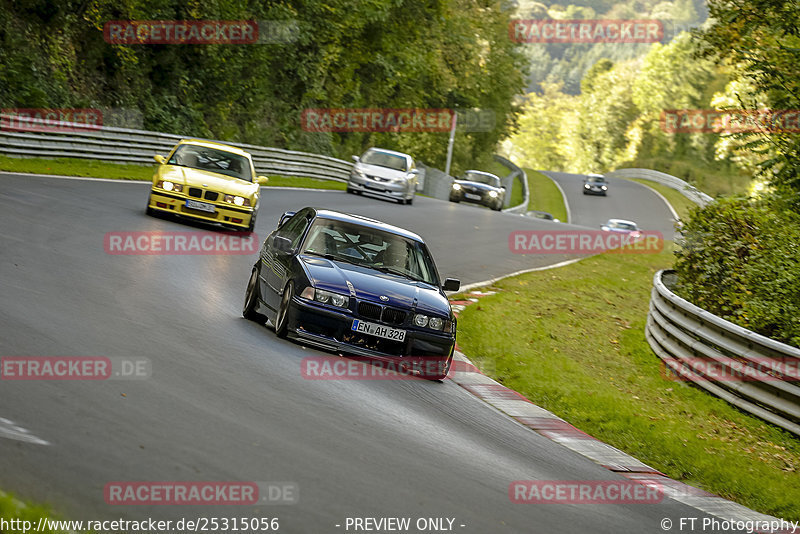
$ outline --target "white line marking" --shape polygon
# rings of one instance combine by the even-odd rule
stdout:
[[[9,419],[0,418],[0,438],[4,438],[36,444],[43,445],[49,445],[50,443],[35,436],[26,429],[19,426]]]
[[[518,271],[485,281],[469,284],[461,287],[458,292],[453,292],[450,294],[461,293],[476,288],[490,285],[506,278],[532,272],[547,270],[564,266],[580,261],[585,258],[577,258],[550,265],[532,268]]]
[[[564,203],[565,208],[567,213],[567,221],[564,221],[569,224],[571,221],[571,211],[566,194],[560,184],[553,178],[546,173],[546,171],[538,171],[542,174],[550,179],[557,187],[561,193]]]

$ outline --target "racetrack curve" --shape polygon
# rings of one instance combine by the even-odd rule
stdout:
[[[73,519],[166,519],[237,516],[280,517],[282,532],[344,532],[345,517],[455,517],[455,531],[468,533],[575,532],[608,533],[660,532],[663,517],[704,517],[697,510],[668,499],[659,504],[597,505],[511,504],[508,486],[514,480],[623,480],[619,476],[520,425],[450,381],[305,380],[300,373],[302,358],[323,353],[276,337],[271,330],[241,318],[244,289],[255,255],[108,255],[104,249],[104,235],[111,231],[197,230],[193,226],[143,215],[148,183],[115,183],[1,174],[0,179],[0,356],[100,356],[150,359],[153,376],[137,381],[0,381],[0,418],[9,419],[49,445],[13,439],[0,428],[0,488],[46,503]],[[312,205],[369,215],[420,233],[428,242],[442,275],[460,277],[465,284],[566,259],[562,256],[518,256],[507,251],[509,231],[552,228],[556,224],[418,197],[412,207],[336,192],[267,189],[263,189],[261,212],[256,231],[263,240],[283,211]],[[290,481],[300,486],[299,504],[278,506],[112,506],[104,503],[103,487],[111,481]],[[641,187],[643,199],[655,195]]]

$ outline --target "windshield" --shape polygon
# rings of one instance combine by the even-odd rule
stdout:
[[[249,160],[243,156],[226,151],[192,144],[181,144],[169,159],[168,164],[210,171],[227,176],[252,182],[252,172]]]
[[[588,177],[588,182],[593,183],[605,183],[605,179],[602,177],[590,177],[589,179]]]
[[[407,171],[406,158],[402,156],[375,150],[368,150],[360,159],[361,163],[375,165],[401,171]]]
[[[608,226],[611,228],[618,229],[633,231],[637,230],[637,226],[634,224],[616,221],[617,222],[609,222]]]
[[[403,237],[393,233],[344,222],[317,218],[309,231],[302,249],[304,253],[314,254],[371,268],[433,285],[438,285],[438,278],[432,261],[424,244]]]
[[[487,184],[494,187],[499,187],[501,186],[499,178],[495,176],[481,173],[476,173],[466,172],[462,179],[468,181],[480,183]]]

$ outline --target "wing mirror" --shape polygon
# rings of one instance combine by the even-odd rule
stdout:
[[[352,158],[354,162],[359,162],[360,160],[359,156],[355,155],[353,155]]]
[[[452,278],[445,278],[442,288],[445,291],[458,291],[460,288],[460,280]]]
[[[257,176],[256,178],[256,182],[260,185],[267,185],[267,183],[269,180],[269,178],[265,176]]]
[[[166,164],[166,160],[164,156],[160,155],[154,155],[154,160],[158,163],[164,165],[162,164]]]

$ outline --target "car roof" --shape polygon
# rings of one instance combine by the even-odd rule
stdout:
[[[617,223],[630,224],[636,226],[636,224],[634,221],[619,219],[609,219],[608,222],[611,223]]]
[[[411,159],[411,156],[407,154],[400,152],[388,149],[386,149],[375,147],[371,147],[365,151],[365,153],[368,151],[377,151],[407,158]]]
[[[318,218],[346,222],[375,229],[378,229],[399,235],[418,242],[424,243],[424,240],[418,235],[402,228],[373,219],[359,215],[343,213],[332,210],[319,208],[312,208],[316,213]]]
[[[244,156],[250,158],[250,154],[242,149],[234,146],[224,144],[211,141],[198,139],[182,139],[179,144],[190,144],[214,149],[218,149]]]
[[[495,175],[495,174],[483,171],[475,170],[468,170],[464,172],[466,173],[472,173],[485,175],[500,179],[499,176]]]

